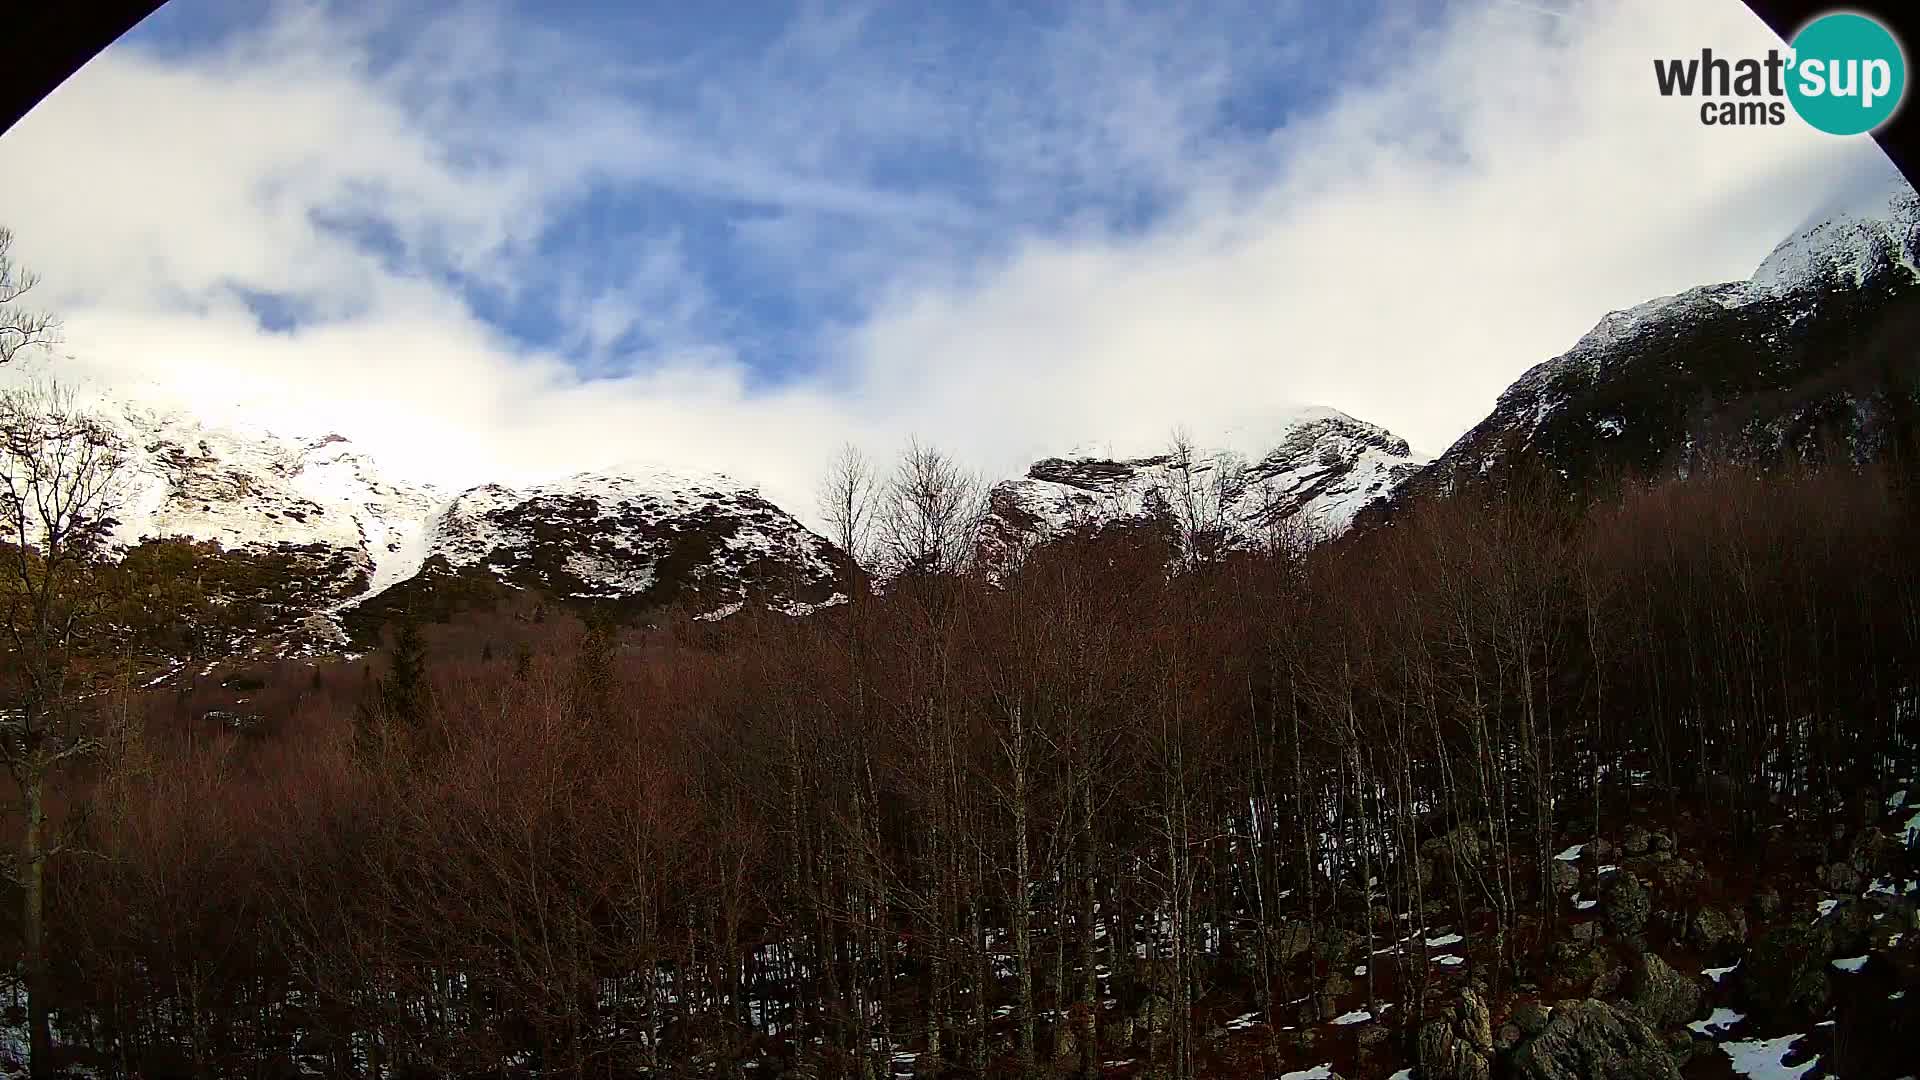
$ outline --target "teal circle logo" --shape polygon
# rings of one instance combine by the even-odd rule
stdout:
[[[1894,114],[1904,96],[1906,65],[1901,45],[1887,28],[1868,16],[1845,12],[1825,15],[1804,26],[1791,42],[1794,55],[1787,93],[1794,110],[1812,127],[1830,134],[1846,136],[1871,132]]]

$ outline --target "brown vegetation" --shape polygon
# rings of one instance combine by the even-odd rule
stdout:
[[[894,535],[906,574],[884,592],[800,620],[764,613],[638,632],[492,614],[460,629],[426,628],[428,691],[395,708],[387,668],[254,670],[250,688],[124,699],[145,718],[113,762],[70,777],[90,858],[52,864],[48,935],[61,1040],[103,1066],[147,1073],[279,1074],[297,1060],[328,1073],[636,1075],[805,1066],[823,1076],[878,1077],[901,1048],[925,1071],[1103,1074],[1110,1058],[1137,1060],[1177,1078],[1295,1060],[1285,1028],[1368,1007],[1405,1035],[1364,1052],[1405,1060],[1454,969],[1429,963],[1421,928],[1457,928],[1495,998],[1535,980],[1551,932],[1570,917],[1553,855],[1639,814],[1706,805],[1688,839],[1788,864],[1788,839],[1865,827],[1894,777],[1914,775],[1920,572],[1910,554],[1917,517],[1899,486],[1872,470],[1720,472],[1571,508],[1545,495],[1456,495],[1364,536],[1318,550],[1175,562],[1161,537],[1090,538],[1039,548],[995,583],[957,572],[940,524],[967,486],[929,457],[901,474],[923,505]],[[211,703],[245,697],[268,726],[248,733],[199,722]],[[1231,1047],[1207,1036],[1242,1011],[1270,1024]],[[842,490],[875,486],[862,464],[843,471]]]

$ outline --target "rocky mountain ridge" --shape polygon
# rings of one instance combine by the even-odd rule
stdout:
[[[1920,328],[1920,197],[1897,172],[1822,210],[1778,244],[1747,280],[1698,287],[1609,314],[1564,353],[1531,368],[1500,395],[1492,412],[1398,491],[1398,496],[1449,491],[1460,479],[1494,473],[1525,456],[1575,484],[1619,474],[1683,474],[1706,456],[1765,462],[1840,452],[1857,460],[1874,456],[1913,429],[1917,332]]]
[[[1083,447],[1035,462],[1025,475],[993,486],[982,536],[989,562],[1006,562],[1031,546],[1076,533],[1118,528],[1166,529],[1178,541],[1205,544],[1217,550],[1238,550],[1280,543],[1312,543],[1344,533],[1362,507],[1389,494],[1425,463],[1404,440],[1379,427],[1330,408],[1299,410],[1283,417],[1274,434],[1263,437],[1228,431],[1205,446],[1173,445],[1158,453],[1122,456]]]
[[[756,487],[719,474],[686,475],[638,463],[524,487],[489,484],[454,492],[392,478],[342,434],[290,438],[262,428],[209,423],[186,410],[154,407],[105,395],[93,395],[81,403],[119,434],[128,455],[116,501],[114,544],[124,551],[146,542],[179,540],[218,545],[226,558],[283,560],[270,600],[272,627],[314,644],[346,644],[355,629],[378,630],[373,618],[416,603],[449,580],[499,589],[534,590],[558,600],[605,601],[639,608],[678,602],[696,614],[729,613],[751,603],[796,615],[845,600],[851,566],[830,543],[760,495]]]
[[[1898,175],[1816,215],[1777,246],[1746,281],[1704,286],[1609,314],[1564,353],[1532,368],[1501,395],[1490,415],[1433,460],[1383,428],[1327,407],[1283,412],[1263,432],[1229,431],[1162,448],[1073,447],[991,487],[979,541],[988,566],[1006,566],[1036,545],[1092,530],[1145,528],[1214,552],[1326,541],[1367,520],[1383,520],[1408,499],[1532,460],[1575,484],[1621,473],[1683,472],[1707,452],[1763,458],[1818,452],[1838,440],[1845,452],[1865,458],[1915,426],[1920,410],[1914,343],[1920,336],[1920,198]],[[645,608],[676,603],[699,617],[720,618],[750,604],[799,615],[847,598],[858,571],[830,543],[741,480],[632,465],[520,488],[489,484],[452,492],[393,478],[341,433],[295,438],[238,424],[212,424],[190,412],[102,396],[94,403],[126,440],[131,456],[116,538],[122,546],[168,537],[215,543],[231,554],[288,558],[297,571],[272,600],[307,635],[340,640],[401,606],[446,607],[445,591],[530,590],[561,600]]]

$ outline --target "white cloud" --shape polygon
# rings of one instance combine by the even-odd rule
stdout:
[[[1566,8],[1499,2],[1431,24],[1375,26],[1350,58],[1289,97],[1312,101],[1271,134],[1218,120],[1251,71],[1270,81],[1327,44],[1307,37],[1241,42],[1224,23],[1189,33],[1106,5],[954,86],[857,44],[865,22],[821,9],[799,20],[747,80],[702,82],[698,63],[623,66],[603,47],[483,9],[407,29],[399,59],[378,54],[396,26],[305,4],[210,53],[112,48],[0,141],[0,211],[65,314],[74,373],[249,408],[280,426],[345,431],[399,471],[449,483],[526,480],[632,458],[735,472],[800,511],[831,448],[849,437],[884,452],[916,432],[995,472],[1080,440],[1153,444],[1178,422],[1201,433],[1311,403],[1338,406],[1437,451],[1486,412],[1497,392],[1528,366],[1563,350],[1607,311],[1703,282],[1743,277],[1807,211],[1882,159],[1870,144],[1788,128],[1715,131],[1652,86],[1653,56],[1765,50],[1775,40],[1736,0],[1625,0]],[[625,272],[605,283],[539,245],[558,213],[609,184],[757,208],[732,234],[802,301],[851,296],[857,322],[818,329],[826,369],[763,386],[750,377],[764,336],[737,324],[679,221],[643,222]],[[474,313],[473,289],[540,307],[571,330],[549,351],[528,347]],[[1113,190],[1135,191],[1161,209],[1149,225],[1120,230],[1053,212]],[[978,173],[967,186],[888,178],[887,166],[928,147]],[[234,288],[285,295],[308,320],[290,333],[261,329]]]

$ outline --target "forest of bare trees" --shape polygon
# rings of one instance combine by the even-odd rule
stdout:
[[[1471,940],[1470,969],[1491,991],[1555,979],[1545,949],[1571,910],[1555,853],[1649,814],[1756,872],[1824,859],[1823,841],[1866,828],[1896,776],[1914,775],[1920,588],[1909,487],[1875,468],[1716,470],[1574,503],[1541,487],[1459,494],[1338,544],[1180,561],[1181,537],[1140,530],[1041,546],[988,580],[961,542],[979,487],[935,450],[917,446],[893,472],[848,453],[825,488],[837,540],[899,570],[883,591],[803,619],[765,613],[643,632],[553,617],[508,650],[448,627],[399,627],[398,662],[270,672],[270,731],[208,731],[188,694],[122,691],[97,700],[138,720],[107,759],[73,763],[48,814],[88,856],[47,862],[44,988],[63,1053],[101,1068],[155,1075],[290,1075],[298,1066],[337,1075],[801,1075],[873,1079],[894,1071],[1097,1076],[1113,1058],[1176,1080],[1223,1071],[1211,1033],[1243,1013],[1266,1019],[1259,1062],[1286,1061],[1286,1030],[1364,1008],[1411,1061],[1416,1033],[1458,972],[1429,963],[1426,928],[1453,927]]]

